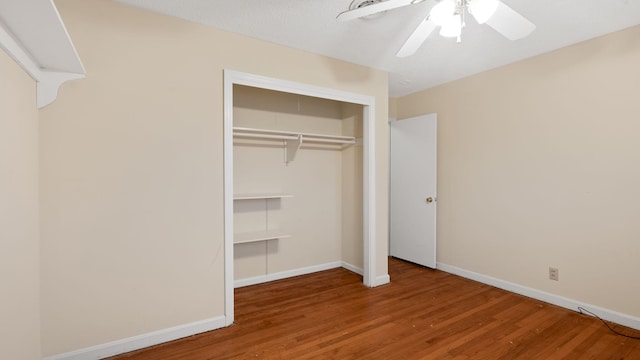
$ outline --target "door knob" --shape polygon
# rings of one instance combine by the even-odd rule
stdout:
[[[427,197],[426,200],[427,203],[431,203],[435,200],[431,197]]]

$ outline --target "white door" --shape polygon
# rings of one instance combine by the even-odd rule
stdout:
[[[390,255],[402,259],[432,268],[436,268],[436,133],[437,117],[435,113],[403,120],[391,122],[390,131]]]

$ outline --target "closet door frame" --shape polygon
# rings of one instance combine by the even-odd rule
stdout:
[[[371,96],[267,77],[225,69],[224,74],[223,126],[224,160],[224,247],[225,311],[225,321],[227,326],[232,324],[234,320],[234,306],[233,205],[233,85],[241,85],[308,96],[325,99],[358,104],[363,106],[363,239],[364,260],[363,279],[364,286],[371,287],[381,285],[380,281],[376,281],[376,250],[375,217],[376,212],[375,179],[375,98]]]

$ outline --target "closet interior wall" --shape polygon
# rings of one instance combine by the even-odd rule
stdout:
[[[234,244],[234,280],[258,277],[313,266],[342,262],[359,269],[363,267],[362,211],[362,145],[348,145],[303,142],[292,161],[285,162],[284,140],[234,137],[234,194],[283,193],[292,197],[234,201],[234,233],[280,229],[290,236],[272,240]],[[235,127],[322,134],[362,137],[362,106],[322,99],[238,85],[234,85],[233,123]]]
[[[363,235],[363,173],[363,145],[347,146],[342,152],[342,238],[342,261],[362,270],[364,266]],[[361,105],[342,103],[342,135],[354,136],[362,141],[363,128],[362,115],[364,110]]]

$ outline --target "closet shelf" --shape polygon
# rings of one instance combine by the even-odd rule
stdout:
[[[322,134],[296,132],[260,129],[255,128],[233,127],[233,135],[236,137],[257,138],[283,140],[289,140],[322,143],[345,144],[356,144],[356,138],[351,136],[345,136]]]
[[[273,140],[284,140],[285,159],[284,160],[286,164],[293,160],[297,152],[304,142],[318,143],[322,143],[330,145],[336,145],[347,146],[357,144],[356,138],[352,136],[348,136],[321,134],[308,133],[284,131],[260,129],[256,128],[233,127],[233,137],[266,139]]]
[[[234,234],[234,244],[246,243],[262,241],[272,240],[291,237],[291,235],[284,232],[280,230],[266,230],[268,231],[246,232],[238,233]]]
[[[292,194],[282,193],[245,193],[241,194],[234,194],[233,197],[234,200],[250,200],[269,199],[288,198],[293,196]]]

